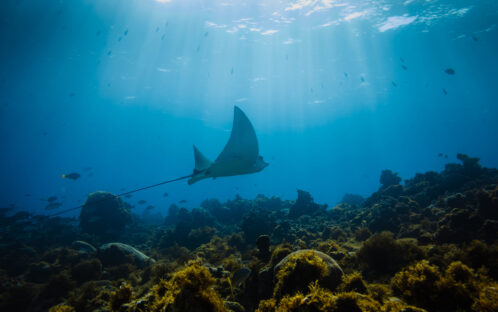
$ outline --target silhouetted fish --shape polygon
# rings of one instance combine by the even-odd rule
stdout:
[[[448,94],[446,90],[444,89],[446,88],[442,88],[443,93],[446,95]]]
[[[208,37],[209,33],[210,32],[205,32],[204,35],[204,37]]]
[[[185,199],[178,201],[178,203],[186,203],[187,201],[188,200],[183,200]]]
[[[111,49],[110,52],[109,50],[107,54],[109,57],[112,53]]]
[[[118,39],[118,41],[119,43],[122,39],[121,35]]]
[[[31,194],[27,193],[23,196],[27,197],[31,197]]]
[[[123,34],[125,35],[123,36],[127,36],[128,33],[128,29],[126,29]]]
[[[49,203],[54,202],[57,200],[57,196],[51,196],[47,198],[47,200]]]
[[[123,196],[126,198],[130,198],[134,195],[131,194],[127,194]]]
[[[404,59],[400,57],[400,61],[404,63],[406,61]]]
[[[96,36],[100,36],[101,32],[101,30],[99,30],[96,32]]]
[[[392,81],[392,85],[395,87],[397,87],[397,86],[396,82]]]
[[[450,68],[447,68],[445,71],[446,74],[450,75],[454,75],[456,73],[454,69]]]
[[[164,197],[168,197],[169,195],[166,191],[163,195]]]
[[[164,40],[166,36],[166,34],[164,34],[161,36],[161,40]]]
[[[347,79],[348,77],[348,73],[346,72],[344,72],[344,75]]]
[[[67,174],[63,174],[60,176],[64,179],[76,180],[80,178],[80,174],[75,172]]]
[[[472,35],[471,38],[472,38],[474,42],[478,42],[479,40],[479,38],[474,35]]]
[[[406,67],[408,66],[403,65],[400,66],[405,70],[409,69]]]
[[[360,78],[361,82],[365,82],[365,81],[364,77],[361,76]]]
[[[74,92],[72,92],[68,95],[71,97],[77,96],[76,95],[76,93]]]
[[[144,204],[147,202],[144,200],[140,200],[136,203],[140,204]]]
[[[145,208],[147,210],[151,210],[155,208],[153,205],[150,205]]]
[[[439,153],[438,156],[438,157],[442,157],[443,155],[443,153]]]
[[[234,68],[232,66],[230,73],[232,76],[234,72]]]

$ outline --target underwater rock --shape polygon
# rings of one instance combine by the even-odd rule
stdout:
[[[318,279],[320,286],[328,289],[333,290],[342,282],[342,278],[343,272],[341,268],[333,258],[322,252],[315,250],[306,249],[296,251],[288,255],[277,264],[274,269],[276,281],[274,292],[275,298],[281,298],[285,295],[294,294],[297,292],[305,292],[311,283]]]
[[[140,267],[144,267],[150,264],[155,263],[155,260],[147,256],[133,247],[129,245],[117,242],[102,245],[99,249],[98,255],[104,266],[111,266],[118,265],[126,263],[130,263],[135,264]]]
[[[121,198],[114,195],[108,192],[99,191],[89,194],[87,199],[81,210],[79,219],[81,229],[86,233],[95,235],[105,240],[116,239],[121,235],[125,228],[131,221],[131,216],[129,208],[124,203]]]
[[[79,263],[71,269],[70,273],[72,278],[79,283],[81,283],[92,280],[99,280],[102,275],[102,262],[98,259],[94,258],[92,259],[83,261]]]
[[[382,186],[382,187],[386,188],[392,185],[395,185],[400,183],[401,182],[401,178],[399,177],[397,173],[394,173],[390,170],[388,169],[381,171],[380,182]]]
[[[270,237],[267,235],[260,235],[256,241],[256,245],[258,249],[258,257],[261,261],[265,262],[269,261],[271,257],[270,246]]]
[[[88,243],[83,241],[74,241],[71,245],[72,248],[76,250],[82,254],[89,254],[96,253],[97,251],[97,249],[95,247]]]
[[[251,210],[248,214],[244,216],[243,220],[240,226],[244,234],[244,238],[247,243],[253,244],[260,235],[268,234],[271,233],[275,225],[275,222],[271,215],[268,211],[258,210]]]
[[[483,190],[479,192],[477,196],[478,200],[478,208],[479,212],[483,217],[491,219],[498,220],[498,185],[494,189],[490,190]]]
[[[43,283],[47,282],[52,275],[57,273],[61,270],[61,266],[55,266],[43,261],[42,262],[32,263],[29,267],[28,271],[25,278],[28,281],[36,283]]]
[[[327,205],[320,205],[315,203],[310,193],[302,190],[297,190],[298,194],[298,197],[295,202],[290,208],[289,213],[289,218],[297,218],[302,215],[312,215],[316,213],[325,212]]]

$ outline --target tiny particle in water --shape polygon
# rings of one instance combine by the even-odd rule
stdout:
[[[400,66],[406,71],[408,69],[407,66],[403,65]]]
[[[68,95],[71,97],[77,96],[76,95],[76,93],[74,92],[72,92]]]
[[[185,203],[188,201],[184,199],[181,200],[177,202],[180,203]]]
[[[145,208],[147,210],[151,210],[155,208],[153,205],[150,205]]]
[[[450,75],[454,75],[456,73],[454,69],[450,68],[447,68],[445,71],[446,74]]]
[[[477,36],[473,35],[470,37],[472,38],[474,42],[478,42],[479,40],[479,38]]]
[[[101,32],[101,30],[99,30],[96,32],[96,36],[100,36]]]
[[[122,39],[121,35],[118,39],[118,41],[119,43]]]
[[[348,77],[348,73],[346,72],[344,72],[344,75],[347,79]]]
[[[53,202],[46,205],[44,209],[47,210],[51,210],[56,209],[62,206],[62,203],[58,202]]]
[[[400,57],[400,61],[404,63],[406,61],[404,59]]]
[[[144,204],[147,202],[144,200],[140,200],[136,203],[140,204]]]
[[[112,53],[112,51],[110,49],[107,54],[109,57]]]
[[[128,33],[128,29],[126,29],[123,34],[125,35],[123,36],[127,36]]]
[[[197,52],[201,51],[200,50],[200,45],[198,45],[196,51]]]
[[[166,191],[163,195],[164,197],[168,197],[169,195]]]
[[[234,68],[232,66],[230,73],[232,76],[234,72]]]
[[[31,197],[31,194],[27,193],[23,196],[27,197]]]
[[[443,155],[443,153],[439,153],[438,156],[438,157],[442,157]]]
[[[161,36],[161,40],[164,40],[166,36],[166,34],[164,34]]]
[[[397,87],[397,83],[393,81],[392,82],[393,87]]]
[[[448,159],[448,155],[445,155],[444,158],[447,159]]]
[[[45,130],[42,134],[43,136],[47,136],[47,132]]]
[[[209,33],[210,32],[205,32],[204,35],[204,37],[208,37]]]
[[[446,88],[442,88],[443,93],[446,95],[448,94],[446,90],[444,89]]]
[[[158,26],[155,31],[156,32],[158,32],[160,28]]]
[[[365,82],[365,80],[363,76],[360,77],[361,82]]]
[[[288,56],[287,53],[285,58],[287,59],[285,60],[288,60]]]

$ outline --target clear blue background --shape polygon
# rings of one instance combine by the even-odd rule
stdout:
[[[271,165],[258,174],[202,181],[190,187],[183,181],[139,193],[126,200],[134,205],[142,198],[164,215],[170,204],[186,198],[186,207],[195,207],[205,198],[231,199],[237,194],[250,199],[260,193],[294,200],[297,188],[308,190],[318,202],[335,205],[346,192],[367,196],[378,188],[380,171],[389,167],[406,180],[418,172],[443,169],[446,162],[455,161],[458,152],[480,157],[483,166],[498,167],[498,34],[498,3],[494,1],[404,1],[244,1],[64,0],[24,1],[2,0],[0,9],[0,206],[45,213],[43,199],[54,194],[62,199],[64,209],[74,206],[90,192],[102,189],[116,193],[188,174],[193,170],[193,143],[210,159],[215,159],[229,137],[234,105],[240,106],[252,122],[259,137],[260,153]],[[62,173],[77,172],[83,176],[75,181],[60,178]],[[456,75],[445,74],[445,68],[454,68]],[[447,154],[450,158],[438,157],[439,153]]]

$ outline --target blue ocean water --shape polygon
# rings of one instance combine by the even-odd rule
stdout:
[[[205,198],[229,199],[237,194],[250,199],[259,194],[294,199],[298,188],[309,191],[317,202],[335,205],[345,193],[368,195],[378,189],[381,169],[391,169],[407,180],[417,172],[440,171],[461,152],[479,158],[485,167],[498,167],[498,57],[498,1],[446,0],[369,1],[297,0],[286,1],[72,0],[22,1],[2,0],[0,8],[0,206],[41,213],[53,213],[44,209],[48,196],[57,196],[64,209],[80,205],[88,193],[101,190],[117,193],[189,174],[193,168],[193,143],[210,159],[215,159],[230,136],[234,105],[239,106],[254,124],[259,141],[260,153],[270,165],[256,174],[202,181],[191,186],[182,181],[138,193],[128,199],[138,214],[149,204],[165,215],[170,204],[183,200],[186,207],[196,207]],[[62,179],[60,175],[73,172],[81,174],[78,180]],[[147,205],[137,205],[138,200],[147,200]]]

